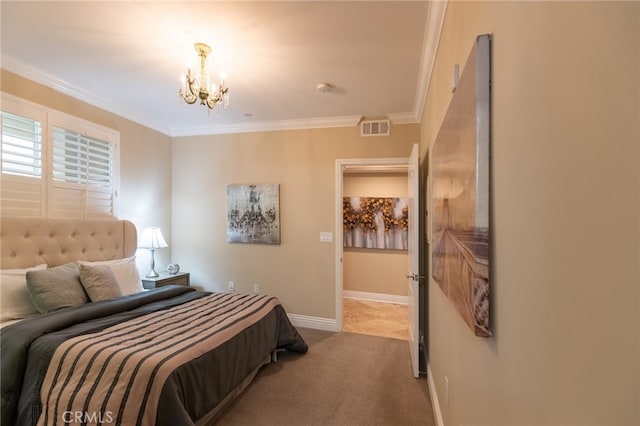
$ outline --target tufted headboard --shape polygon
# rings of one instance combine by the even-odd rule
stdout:
[[[0,217],[0,269],[10,269],[25,268],[45,263],[51,267],[64,264],[76,260],[97,261],[119,259],[134,255],[137,247],[137,232],[134,224],[130,221],[113,219],[96,219],[88,220],[41,218]]]

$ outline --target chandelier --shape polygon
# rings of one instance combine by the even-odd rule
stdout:
[[[191,75],[191,69],[187,69],[186,75],[183,75],[182,82],[182,86],[179,93],[179,97],[189,104],[193,104],[199,99],[201,105],[205,105],[210,109],[216,108],[219,115],[220,103],[226,108],[229,104],[229,100],[228,89],[222,79],[219,85],[210,79],[206,71],[205,67],[207,55],[211,52],[211,48],[207,44],[201,43],[195,43],[194,47],[200,58],[200,71],[194,76]]]

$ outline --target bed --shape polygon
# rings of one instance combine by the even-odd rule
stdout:
[[[134,259],[137,243],[136,228],[131,222],[120,220],[81,220],[13,218],[3,217],[0,221],[0,255],[2,303],[1,356],[1,423],[8,425],[102,424],[143,425],[193,425],[212,424],[228,404],[248,386],[259,369],[273,359],[277,349],[305,353],[307,345],[290,322],[279,300],[271,296],[197,291],[193,287],[168,286],[149,291],[142,290]]]

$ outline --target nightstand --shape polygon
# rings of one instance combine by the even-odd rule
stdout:
[[[176,274],[170,274],[166,272],[160,272],[158,277],[152,278],[146,277],[142,277],[141,279],[144,289],[151,289],[160,287],[168,285],[175,285],[190,286],[190,274],[186,272],[180,272]]]

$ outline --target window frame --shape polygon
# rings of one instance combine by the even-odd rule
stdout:
[[[1,96],[2,104],[0,109],[5,112],[29,118],[41,123],[41,177],[37,177],[16,175],[2,172],[0,167],[0,179],[7,182],[24,183],[35,185],[35,181],[40,181],[40,195],[41,200],[40,217],[65,217],[76,218],[76,216],[61,216],[54,213],[53,207],[56,203],[54,196],[54,188],[84,191],[86,200],[86,194],[102,192],[111,194],[111,217],[118,218],[120,211],[119,195],[120,189],[120,132],[83,119],[27,100],[2,92]],[[53,138],[54,126],[72,132],[76,132],[94,139],[106,142],[111,145],[112,177],[110,190],[104,186],[61,181],[53,178]],[[83,218],[92,217],[92,210],[90,205],[85,205],[82,214]]]

